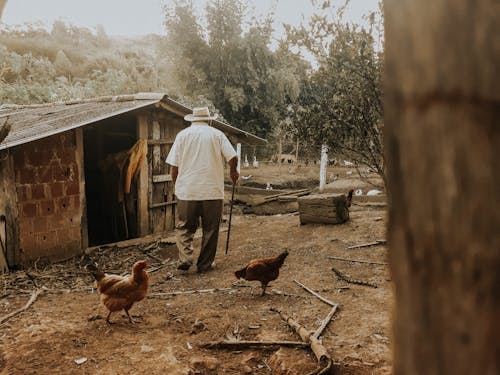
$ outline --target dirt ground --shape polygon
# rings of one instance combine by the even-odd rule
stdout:
[[[385,209],[383,205],[357,204],[354,199],[350,221],[341,225],[299,225],[299,217],[295,213],[262,216],[237,214],[233,216],[229,254],[224,254],[227,232],[221,232],[215,270],[199,275],[194,269],[184,273],[175,269],[177,251],[174,245],[160,241],[123,248],[113,247],[103,248],[91,254],[91,258],[110,272],[125,273],[136,260],[145,259],[150,262],[151,284],[149,297],[135,305],[131,311],[138,323],[132,326],[121,312],[112,315],[113,326],[104,322],[107,311],[100,303],[91,278],[83,268],[86,259],[76,258],[61,263],[0,276],[0,318],[26,304],[35,286],[47,288],[30,308],[0,325],[0,374],[307,374],[319,369],[315,357],[307,348],[277,348],[211,349],[199,347],[204,343],[226,339],[301,341],[272,308],[281,309],[313,332],[332,308],[295,284],[297,280],[340,306],[339,310],[322,335],[323,343],[334,361],[336,374],[391,374],[390,335],[390,314],[392,302],[391,280],[387,266],[333,260],[329,256],[385,262],[387,248],[383,245],[348,250],[348,246],[385,239]],[[267,296],[261,297],[259,283],[235,281],[234,272],[251,259],[276,255],[285,249],[290,253],[281,270],[280,277],[269,287]],[[377,284],[377,288],[347,283],[336,278],[332,266],[355,279]],[[200,290],[218,288],[215,292],[172,295],[158,294],[176,291]]]

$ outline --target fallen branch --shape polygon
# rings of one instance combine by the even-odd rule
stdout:
[[[266,196],[262,198],[258,199],[257,199],[250,205],[253,206],[257,206],[262,204],[271,202],[279,199],[279,197],[284,196],[294,195],[299,196],[306,195],[310,193],[312,189],[299,189],[301,190],[289,191],[273,195]]]
[[[144,254],[149,257],[161,263],[163,263],[166,261],[152,254],[148,253],[145,251],[143,251]],[[169,260],[168,258],[167,262]]]
[[[32,292],[32,294],[30,298],[24,307],[18,309],[0,318],[0,325],[4,323],[11,318],[26,310],[35,302],[37,298],[43,291],[42,289],[36,289],[36,290]]]
[[[348,262],[362,263],[366,264],[379,265],[389,265],[389,263],[381,262],[375,262],[364,260],[349,259],[345,258],[330,256],[329,256],[326,258],[337,260]]]
[[[356,249],[361,248],[375,246],[380,245],[384,245],[388,242],[385,240],[376,240],[376,241],[368,243],[356,245],[350,246],[346,248],[349,249]]]
[[[319,338],[322,333],[327,326],[328,325],[335,314],[338,308],[338,305],[334,305],[331,310],[329,314],[325,318],[322,322],[320,326],[313,334],[312,336],[316,338]]]
[[[323,297],[309,288],[304,285],[297,280],[294,279],[293,281],[300,286],[310,293],[317,297],[317,298],[331,306],[336,306],[338,305],[329,300]]]
[[[309,344],[311,349],[315,355],[322,369],[316,373],[319,374],[325,374],[329,372],[332,366],[333,362],[325,348],[319,340],[315,337],[303,326],[285,313],[277,309],[271,308],[271,312],[272,311],[279,313],[282,319],[286,321],[289,326],[300,336],[303,341]]]
[[[320,326],[314,333],[315,334],[311,335],[317,339],[320,336],[331,320],[336,312],[338,308],[338,304],[336,304],[325,298],[320,295],[304,285],[297,280],[293,280],[294,282],[303,288],[310,293],[317,297],[317,298],[331,306],[332,306],[332,308],[330,312],[327,316],[322,322]]]
[[[375,284],[368,282],[360,280],[354,279],[338,270],[336,268],[332,267],[332,271],[335,273],[338,278],[350,284],[354,284],[372,287],[376,288],[379,287]]]
[[[199,345],[201,347],[213,349],[226,348],[234,349],[235,348],[243,348],[256,346],[260,347],[273,346],[301,347],[309,347],[309,344],[301,341],[258,341],[225,340],[221,341],[204,343]]]
[[[216,292],[229,291],[236,291],[236,289],[230,288],[214,288],[210,289],[193,290],[183,291],[178,291],[166,292],[152,293],[148,294],[148,298],[158,298],[174,296],[178,295],[197,294],[212,293]]]
[[[161,264],[159,266],[152,268],[147,272],[149,273],[153,273],[158,271],[166,266],[171,265],[170,260],[170,258],[166,258],[168,259],[161,261]]]

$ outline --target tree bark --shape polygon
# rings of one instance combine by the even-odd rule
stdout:
[[[500,65],[500,25],[498,18],[500,7],[496,0],[458,1],[449,0],[417,1],[384,0],[386,42],[385,87],[385,145],[388,174],[389,223],[388,228],[389,257],[396,298],[394,321],[394,374],[459,374],[500,374],[500,256],[500,218],[498,152],[500,148],[500,97],[498,69]]]

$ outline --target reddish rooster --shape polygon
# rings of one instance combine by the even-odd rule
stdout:
[[[149,278],[146,272],[147,264],[145,261],[137,261],[132,268],[132,276],[109,275],[98,269],[95,265],[91,264],[87,265],[86,269],[93,275],[96,280],[97,289],[100,294],[101,301],[109,311],[106,322],[111,325],[109,319],[112,312],[119,311],[123,309],[126,313],[131,323],[135,323],[132,319],[128,312],[134,303],[143,299],[147,292],[149,282]]]
[[[261,296],[264,296],[266,288],[269,282],[276,280],[279,275],[279,270],[283,264],[285,259],[288,255],[288,251],[285,251],[276,257],[271,258],[257,259],[250,261],[247,266],[235,272],[236,279],[244,278],[243,279],[250,281],[256,280],[261,282],[262,290]]]

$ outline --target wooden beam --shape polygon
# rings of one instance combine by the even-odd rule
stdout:
[[[164,202],[153,204],[149,206],[150,209],[154,208],[158,208],[167,206],[176,205],[177,203],[177,201],[171,201],[169,202]]]
[[[79,175],[80,206],[81,208],[81,249],[82,251],[88,247],[88,223],[86,201],[85,183],[84,158],[84,147],[83,132],[82,128],[78,128],[75,130],[76,140],[76,144],[75,157],[78,169]]]
[[[172,181],[172,176],[169,174],[164,174],[162,175],[153,175],[152,182],[153,180],[153,183],[169,182]]]
[[[139,235],[143,236],[149,233],[148,216],[148,170],[147,165],[148,158],[144,158],[143,164],[141,167],[138,182],[138,190],[137,211],[138,227]],[[137,131],[138,139],[148,139],[148,121],[147,114],[144,113],[137,116]]]
[[[160,102],[158,105],[163,108],[170,112],[171,112],[183,118],[185,118],[183,117],[189,113],[187,112],[183,112],[177,109],[172,106],[165,103]]]
[[[148,145],[171,145],[175,142],[174,141],[173,139],[151,139],[149,140],[148,141]]]

